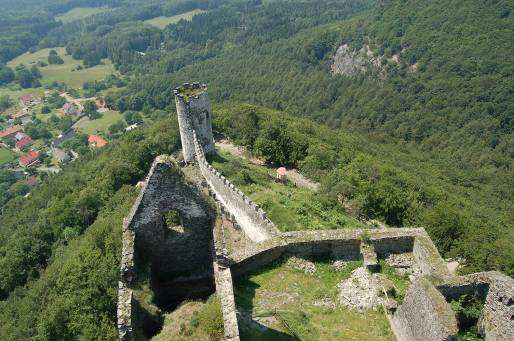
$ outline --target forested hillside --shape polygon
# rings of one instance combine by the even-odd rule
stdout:
[[[116,339],[115,319],[116,313],[116,295],[121,249],[121,223],[137,193],[132,185],[144,178],[154,157],[162,153],[171,153],[180,146],[176,120],[165,120],[144,131],[140,130],[127,135],[103,152],[91,152],[58,175],[50,178],[27,199],[22,197],[12,200],[4,208],[0,220],[0,336],[1,340],[17,340],[35,337],[45,340],[69,339],[80,335],[87,339]]]
[[[108,57],[124,79],[123,86],[105,90],[108,107],[123,112],[140,112],[148,127],[119,136],[105,151],[87,151],[59,175],[50,176],[27,197],[16,196],[6,203],[0,218],[0,339],[116,339],[115,310],[122,219],[136,194],[132,186],[145,175],[154,156],[172,152],[181,147],[174,115],[173,88],[185,81],[207,82],[215,113],[215,129],[274,165],[294,166],[321,183],[320,200],[332,210],[339,210],[360,219],[378,219],[391,226],[425,226],[443,256],[458,258],[463,265],[462,273],[495,269],[514,275],[513,157],[514,143],[514,2],[505,0],[472,1],[342,0],[206,0],[134,1],[66,0],[38,1],[5,1],[6,11],[0,15],[0,84],[15,82],[12,70],[3,64],[31,48],[66,46],[66,53],[92,67]],[[80,6],[107,7],[104,12],[64,24],[55,20],[56,15]],[[205,12],[159,29],[142,21],[153,17],[174,15],[197,9]],[[341,45],[356,72],[337,74],[332,72],[333,58]]]

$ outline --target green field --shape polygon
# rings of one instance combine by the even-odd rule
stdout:
[[[274,170],[252,164],[247,161],[223,151],[218,151],[218,154],[210,157],[210,163],[238,187],[255,202],[266,211],[270,218],[281,231],[288,231],[312,229],[326,229],[362,227],[362,223],[345,213],[340,207],[336,207],[326,202],[320,194],[312,190],[296,187],[290,183],[286,184],[275,182]]]
[[[285,261],[279,261],[262,269],[241,278],[236,279],[234,289],[236,305],[241,312],[239,321],[241,340],[291,340],[292,335],[301,340],[391,340],[395,339],[385,315],[380,311],[368,310],[361,313],[338,305],[338,293],[337,284],[348,278],[353,270],[362,265],[362,262],[349,262],[343,269],[338,270],[329,262],[315,262],[315,271],[311,273],[306,273],[293,267]],[[258,322],[250,318],[250,316],[258,317]]]
[[[18,103],[18,98],[23,95],[28,94],[36,95],[39,96],[43,96],[44,92],[45,91],[41,88],[36,89],[32,88],[28,89],[24,89],[18,86],[12,86],[10,87],[0,87],[0,96],[8,95],[13,101],[15,105]]]
[[[64,23],[68,23],[77,20],[83,19],[89,16],[103,12],[104,12],[109,8],[101,7],[78,7],[80,8],[75,8],[67,12],[60,15],[56,16],[56,20]]]
[[[175,23],[182,19],[187,20],[191,20],[194,15],[199,14],[205,12],[205,11],[197,9],[195,9],[195,10],[177,15],[169,17],[166,17],[162,16],[143,21],[144,22],[160,29],[164,29],[167,25]]]
[[[116,111],[109,111],[104,113],[103,113],[101,118],[93,120],[90,120],[86,117],[84,117],[74,126],[79,130],[87,134],[96,134],[100,132],[107,132],[108,127],[112,124],[119,120],[123,120],[123,115]]]
[[[70,56],[65,54],[65,47],[52,48],[56,50],[60,57],[64,60],[64,64],[56,65],[49,65],[45,67],[39,67],[42,77],[41,81],[42,85],[48,85],[55,81],[64,82],[70,87],[75,88],[81,88],[84,82],[103,79],[110,74],[115,73],[115,69],[109,60],[103,60],[104,64],[85,69],[73,71],[78,65],[83,65],[81,60],[75,60]],[[51,48],[45,48],[32,53],[26,53],[17,57],[8,63],[9,67],[13,68],[20,64],[24,64],[28,67],[34,65],[39,61],[47,62],[47,58]]]
[[[0,147],[0,165],[11,162],[14,158],[14,154],[9,150],[3,147]]]

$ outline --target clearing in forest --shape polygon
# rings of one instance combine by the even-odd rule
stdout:
[[[102,64],[92,67],[79,70],[76,68],[79,66],[83,67],[82,60],[74,60],[70,55],[66,55],[65,47],[55,47],[57,48],[47,48],[39,50],[33,53],[27,52],[10,61],[7,65],[13,69],[18,65],[23,64],[29,68],[35,65],[39,68],[42,76],[41,85],[48,85],[55,81],[64,83],[72,88],[81,88],[84,82],[104,79],[109,74],[115,73],[115,69],[111,62],[107,59],[102,60]],[[38,66],[38,62],[48,63],[48,56],[51,49],[54,49],[63,60],[64,64],[53,64],[41,67]]]
[[[205,12],[205,11],[197,9],[195,9],[195,10],[169,17],[163,16],[161,16],[154,18],[146,20],[144,22],[160,29],[164,29],[167,25],[175,23],[181,20],[182,19],[187,20],[191,20],[194,15],[199,14]]]

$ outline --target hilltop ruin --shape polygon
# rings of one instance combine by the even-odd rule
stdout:
[[[396,228],[301,231],[281,233],[262,209],[208,163],[205,155],[215,152],[211,125],[212,115],[205,85],[187,83],[174,91],[181,137],[183,160],[181,164],[169,156],[159,156],[154,162],[129,215],[123,222],[123,249],[118,298],[118,327],[120,340],[129,340],[150,335],[159,327],[159,321],[135,300],[142,277],[148,278],[160,306],[171,309],[187,299],[202,298],[215,291],[221,299],[225,340],[239,340],[238,316],[234,297],[233,280],[283,257],[295,257],[312,259],[325,258],[348,260],[362,260],[367,271],[376,272],[379,260],[396,255],[410,254],[417,271],[401,304],[387,301],[384,305],[392,328],[398,340],[450,340],[455,338],[459,330],[458,321],[448,302],[465,294],[480,296],[485,302],[477,326],[486,340],[508,340],[514,335],[514,279],[494,271],[461,276],[452,276],[424,228]]]

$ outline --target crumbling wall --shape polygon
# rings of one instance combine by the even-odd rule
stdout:
[[[484,335],[486,340],[509,340],[514,334],[514,279],[495,271],[470,274],[466,276],[460,276],[453,278],[448,282],[437,286],[438,290],[445,296],[447,300],[456,299],[465,294],[485,298],[484,305],[477,325],[481,334]]]
[[[478,323],[478,327],[485,335],[485,340],[511,340],[514,336],[514,279],[497,272],[488,272],[489,281],[490,281],[488,294]]]
[[[450,306],[446,301],[444,297],[433,285],[427,278],[422,277],[412,284],[410,286],[405,297],[403,304],[399,306],[393,317],[393,326],[397,336],[400,341],[450,340],[454,338],[458,331],[457,321],[453,312]]]
[[[156,328],[145,323],[144,312],[138,309],[136,293],[140,292],[143,282],[149,284],[154,298],[152,303],[161,309],[172,309],[185,299],[194,299],[206,297],[214,291],[213,262],[213,244],[212,229],[214,218],[210,207],[196,187],[187,182],[183,174],[170,157],[160,156],[155,159],[143,185],[141,191],[123,225],[123,244],[121,264],[121,278],[118,294],[118,327],[121,340],[130,340],[140,334],[143,327],[143,335],[150,336]],[[166,215],[170,211],[179,215],[180,224],[166,220]]]
[[[188,105],[185,101],[183,97],[175,96],[176,102],[177,117],[178,121],[181,140],[182,150],[183,156],[185,161],[190,162],[194,161],[194,154],[193,133],[194,129],[192,120],[189,118],[189,114]]]
[[[193,138],[195,132],[204,152],[209,153],[215,150],[212,129],[212,115],[206,85],[197,83],[184,83],[182,87],[174,90],[178,121],[181,138],[183,156],[186,162],[193,162],[195,151]],[[188,92],[189,94],[182,93],[181,91]]]
[[[132,307],[133,299],[133,293],[129,286],[130,286],[134,277],[135,268],[134,267],[134,233],[128,229],[128,223],[125,219],[123,223],[122,242],[122,253],[120,269],[121,276],[118,285],[117,323],[120,340],[125,341],[132,340],[134,333],[134,316]]]
[[[414,258],[423,274],[430,275],[441,280],[447,280],[451,276],[447,267],[444,261],[441,257],[437,249],[424,229],[421,229],[421,234],[414,240],[413,251]]]
[[[256,269],[284,256],[292,256],[314,258],[326,258],[352,260],[363,259],[361,247],[364,231],[355,229],[342,230],[296,231],[283,233],[276,237],[258,244],[252,250],[241,250],[231,255],[235,263],[231,268],[235,277]],[[376,247],[393,251],[399,251],[404,250],[405,246],[412,242],[408,241],[422,234],[422,229],[407,229],[374,230],[365,233],[369,236],[371,242],[369,246],[373,254]],[[398,248],[391,248],[392,243],[399,240],[404,242],[398,243]],[[413,250],[406,249],[405,253]]]
[[[215,262],[214,266],[216,283],[216,291],[220,299],[223,318],[224,330],[224,336],[225,340],[234,341],[239,340],[239,335],[238,322],[236,312],[236,307],[234,294],[232,277],[230,268],[222,266]]]
[[[215,194],[216,198],[236,220],[249,239],[255,242],[261,242],[277,234],[279,232],[263,210],[254,203],[207,162],[204,152],[194,134],[193,140],[195,147],[196,160],[203,176]]]

